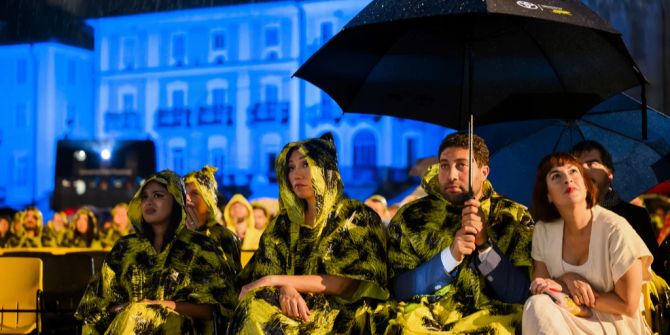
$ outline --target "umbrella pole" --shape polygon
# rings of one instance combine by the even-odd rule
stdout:
[[[471,113],[468,128],[468,186],[468,194],[470,199],[474,198],[473,188],[472,186],[473,172],[472,168],[473,164],[473,133],[474,135],[473,128],[473,116]]]

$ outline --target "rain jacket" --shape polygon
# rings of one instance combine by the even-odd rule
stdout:
[[[54,217],[59,216],[63,219],[64,225],[60,231],[56,231],[53,221],[48,222],[43,234],[43,246],[48,247],[63,247],[67,246],[66,240],[67,241],[66,237],[69,233],[70,229],[69,225],[67,221],[67,216],[62,212],[57,212]]]
[[[207,206],[209,215],[206,222],[195,230],[204,234],[212,239],[220,250],[221,255],[229,268],[229,272],[235,273],[235,277],[241,271],[240,252],[240,241],[234,233],[225,227],[222,223],[221,213],[217,205],[217,193],[218,185],[214,176],[217,169],[213,167],[206,165],[203,169],[189,173],[184,178],[184,184],[193,183]],[[230,317],[233,311],[232,309],[225,314],[226,317]],[[231,301],[229,305],[237,305],[237,298],[235,301]]]
[[[249,292],[241,301],[229,330],[233,334],[275,333],[280,334],[355,334],[373,332],[371,311],[378,302],[388,298],[386,243],[379,216],[361,202],[344,198],[342,194],[343,187],[337,167],[335,148],[331,141],[320,139],[312,139],[301,142],[288,143],[278,156],[276,165],[280,194],[279,214],[268,226],[261,238],[259,248],[241,274],[241,283],[247,283],[269,275],[331,275],[354,279],[360,281],[357,291],[349,298],[319,294],[302,294],[311,313],[309,321],[301,323],[283,314],[279,304],[279,290],[275,287],[265,287]],[[288,183],[288,154],[296,149],[307,156],[318,209],[313,227],[305,225],[303,200],[296,197]]]
[[[13,246],[21,248],[41,248],[43,245],[43,217],[42,213],[36,209],[31,209],[37,212],[37,216],[36,231],[35,236],[31,237],[27,235],[24,225],[24,221],[27,210],[22,211],[18,216],[18,217],[21,222],[20,228],[20,232],[15,232],[16,236],[16,241]]]
[[[97,219],[94,213],[89,208],[81,208],[73,215],[69,225],[70,228],[67,235],[65,243],[68,247],[101,249],[102,245],[98,233]],[[89,241],[89,236],[83,235],[78,232],[76,227],[77,221],[82,214],[88,216],[88,232],[92,232]]]
[[[503,334],[520,333],[522,305],[504,303],[498,300],[486,280],[477,270],[472,257],[466,257],[458,268],[454,281],[431,294],[414,296],[410,301],[398,302],[387,311],[392,318],[386,333],[401,333],[412,334],[421,333],[450,334],[471,333]],[[441,195],[438,180],[439,165],[435,164],[424,175],[422,185],[428,195],[401,208],[391,221],[389,228],[389,257],[392,277],[413,269],[430,260],[444,249],[450,246],[456,231],[460,229],[462,208],[448,201]],[[481,208],[486,219],[488,235],[515,267],[527,269],[529,278],[532,270],[531,245],[534,222],[524,206],[501,196],[494,191],[489,181],[485,179],[482,188]]]
[[[241,243],[241,250],[255,250],[258,248],[258,244],[262,231],[255,228],[255,220],[253,214],[253,207],[243,195],[239,194],[235,194],[226,205],[224,208],[224,220],[229,230],[236,234],[236,229],[235,224],[230,212],[233,204],[240,203],[246,207],[248,211],[247,220],[246,218],[247,226],[245,236]]]
[[[184,223],[185,215],[184,209],[185,197],[183,182],[179,176],[171,171],[165,170],[148,178],[145,184],[154,181],[166,186],[175,201],[174,206],[180,210],[180,219],[173,238],[164,242],[163,250],[157,252],[148,238],[142,223],[141,200],[142,186],[130,203],[128,214],[136,233],[125,236],[118,241],[108,255],[100,271],[92,278],[78,307],[75,316],[84,322],[83,334],[106,333],[110,334],[145,333],[195,334],[207,329],[207,322],[193,319],[160,305],[148,305],[141,300],[169,300],[199,304],[221,305],[223,310],[231,310],[230,301],[234,301],[238,292],[232,282],[234,274],[226,272],[227,268],[212,240],[203,235],[187,230]],[[111,308],[128,303],[116,314]]]

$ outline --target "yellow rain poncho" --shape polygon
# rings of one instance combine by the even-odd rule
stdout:
[[[277,157],[276,170],[280,192],[279,215],[269,224],[261,238],[259,248],[241,274],[241,282],[247,283],[269,275],[330,275],[348,278],[360,281],[359,289],[349,298],[319,294],[302,294],[311,313],[309,322],[301,323],[283,314],[279,304],[279,290],[275,287],[266,287],[251,291],[243,299],[237,309],[230,330],[230,334],[255,334],[263,332],[275,334],[347,334],[374,333],[375,328],[372,311],[379,302],[388,298],[386,243],[379,216],[361,202],[347,199],[342,196],[343,187],[337,167],[335,148],[331,141],[320,139],[313,139],[301,142],[289,143]],[[289,153],[296,149],[307,156],[317,205],[317,211],[314,226],[305,225],[303,200],[296,197],[289,185],[287,163]]]
[[[454,281],[431,295],[417,296],[410,300],[391,305],[390,314],[391,319],[387,333],[396,334],[513,334],[516,328],[520,334],[522,305],[504,303],[496,299],[485,278],[479,274],[470,258],[466,256]],[[389,259],[392,277],[414,269],[432,258],[450,245],[456,232],[461,226],[461,207],[446,200],[439,191],[438,173],[440,165],[434,164],[423,177],[422,184],[428,195],[401,208],[389,224]],[[486,179],[482,186],[481,208],[487,222],[489,235],[514,266],[526,268],[530,277],[533,262],[530,253],[534,222],[525,207],[496,193]]]
[[[41,212],[38,208],[34,207],[30,207],[22,211],[18,216],[21,223],[19,226],[19,231],[15,233],[17,239],[14,246],[22,248],[38,248],[43,247],[43,240],[42,242],[43,234],[43,216]],[[25,227],[26,216],[27,216],[29,212],[34,212],[36,217],[36,226],[34,236],[30,236],[27,231]]]
[[[226,225],[232,232],[236,233],[236,229],[234,220],[231,214],[231,208],[236,203],[240,203],[247,209],[246,226],[246,232],[242,240],[241,249],[247,251],[257,250],[260,237],[262,235],[262,231],[255,228],[255,223],[252,206],[244,196],[240,194],[235,194],[226,205],[224,208],[224,218]]]
[[[229,280],[233,283],[235,278],[241,269],[240,256],[240,242],[236,235],[222,224],[221,213],[217,205],[217,190],[218,186],[214,174],[217,169],[208,165],[200,170],[191,172],[184,177],[184,184],[192,183],[195,187],[207,206],[209,215],[206,222],[195,230],[211,238],[220,250],[221,255],[228,267],[227,272],[234,274]],[[236,297],[225,305],[233,307],[223,312],[223,316],[227,318],[231,318],[233,310],[237,303]]]
[[[183,182],[179,176],[171,171],[165,170],[148,178],[130,203],[128,214],[136,232],[120,239],[108,255],[100,271],[92,278],[78,307],[75,316],[84,322],[83,333],[125,334],[130,333],[156,334],[160,333],[181,334],[199,333],[208,328],[206,322],[193,319],[160,305],[149,305],[142,300],[168,300],[198,304],[220,305],[225,309],[232,309],[228,302],[236,299],[238,292],[230,279],[235,275],[228,272],[218,249],[208,237],[185,229],[185,214],[184,210],[185,198]],[[174,201],[172,219],[174,235],[164,241],[162,250],[157,251],[149,238],[151,227],[142,219],[141,204],[142,187],[154,181],[166,186]],[[120,311],[114,312],[112,308],[125,305]]]
[[[70,228],[64,242],[67,247],[102,249],[102,245],[98,235],[97,220],[94,213],[89,208],[80,208],[72,217],[70,225],[69,223]],[[88,229],[85,235],[80,233],[77,229],[77,221],[82,214],[88,216]]]

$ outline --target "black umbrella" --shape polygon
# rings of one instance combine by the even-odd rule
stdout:
[[[576,118],[609,96],[645,81],[623,43],[620,34],[596,14],[577,0],[512,1],[508,0],[406,0],[402,1],[378,0],[368,5],[335,36],[300,67],[294,75],[312,83],[328,93],[345,112],[380,114],[425,121],[454,128],[465,128],[468,114],[472,114],[477,124],[553,117]]]

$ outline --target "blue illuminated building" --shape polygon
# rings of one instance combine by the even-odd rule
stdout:
[[[274,1],[98,18],[85,21],[93,31],[93,50],[60,42],[17,44],[0,47],[0,69],[5,74],[0,81],[3,97],[0,101],[5,118],[0,135],[0,158],[4,163],[0,169],[0,206],[23,207],[34,202],[46,211],[53,190],[56,141],[63,138],[111,141],[122,139],[153,139],[156,145],[157,169],[169,168],[182,173],[210,164],[219,168],[217,177],[223,190],[242,191],[254,196],[277,196],[273,163],[285,143],[330,132],[335,136],[343,180],[351,196],[360,198],[372,194],[381,184],[389,194],[409,185],[407,171],[417,159],[434,155],[440,140],[449,131],[443,128],[413,121],[367,115],[343,115],[337,105],[316,87],[291,76],[300,65],[368,2],[357,0],[337,1]]]

